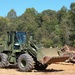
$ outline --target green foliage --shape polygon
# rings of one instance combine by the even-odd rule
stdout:
[[[8,18],[13,19],[17,17],[16,13],[14,9],[12,9],[8,12],[7,16]]]
[[[42,39],[43,46],[49,48],[51,46],[53,46],[53,40],[49,39]]]
[[[73,12],[75,11],[75,2],[71,3],[70,7]]]
[[[69,10],[64,6],[58,11],[50,10],[50,9],[42,11],[43,12],[39,13],[33,8],[27,8],[25,12],[20,16],[17,16],[15,11],[16,10],[12,9],[8,12],[7,17],[0,17],[0,36],[2,36],[2,38],[5,34],[5,32],[10,30],[23,31],[27,32],[28,36],[33,35],[35,40],[36,40],[37,43],[41,42],[43,45],[43,46],[47,47],[54,46],[54,47],[59,46],[59,47],[65,44],[67,44],[75,46],[75,3],[72,3],[70,6],[71,9]]]
[[[4,35],[7,30],[8,27],[7,22],[8,22],[6,18],[0,17],[0,36]]]

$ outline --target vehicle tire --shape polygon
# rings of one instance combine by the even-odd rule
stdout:
[[[7,62],[8,57],[7,54],[3,53],[0,53],[0,68],[6,67],[8,64],[8,60]]]
[[[46,69],[48,65],[44,64],[44,65],[40,63],[36,63],[35,65],[35,69],[38,70],[45,70]]]
[[[21,71],[25,71],[26,72],[31,71],[34,67],[34,62],[32,57],[28,54],[23,54],[18,57],[18,62],[17,62],[19,70]]]

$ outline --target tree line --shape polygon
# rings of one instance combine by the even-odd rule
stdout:
[[[25,11],[21,16],[17,16],[17,14],[15,10],[13,9],[11,9],[8,13],[6,17],[0,17],[0,40],[3,39],[4,36],[7,31],[22,31],[27,32],[27,33],[29,36],[32,35],[36,41],[37,43],[41,43],[44,47],[48,47],[52,46],[56,47],[57,46],[61,46],[65,44],[66,44],[70,45],[75,46],[75,3],[73,2],[72,4],[71,2],[70,9],[68,9],[64,6],[59,10],[58,11],[47,9],[49,10],[45,10],[40,13],[34,8],[27,8]]]

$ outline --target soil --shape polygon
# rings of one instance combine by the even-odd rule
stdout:
[[[54,64],[52,64],[48,66],[46,70],[42,71],[33,70],[30,72],[20,72],[16,67],[2,68],[0,70],[0,75],[75,75],[75,65],[73,64],[59,63],[60,64],[56,63]]]

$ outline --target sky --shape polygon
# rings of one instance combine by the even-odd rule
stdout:
[[[25,11],[27,8],[35,8],[35,11],[36,9],[39,13],[45,10],[49,9],[58,11],[59,10],[64,6],[68,8],[69,10],[70,8],[70,6],[72,2],[75,2],[75,0],[0,0],[0,16],[4,16],[3,17],[7,16],[8,12],[12,9],[14,9],[16,11],[17,15],[18,16],[22,15]]]

